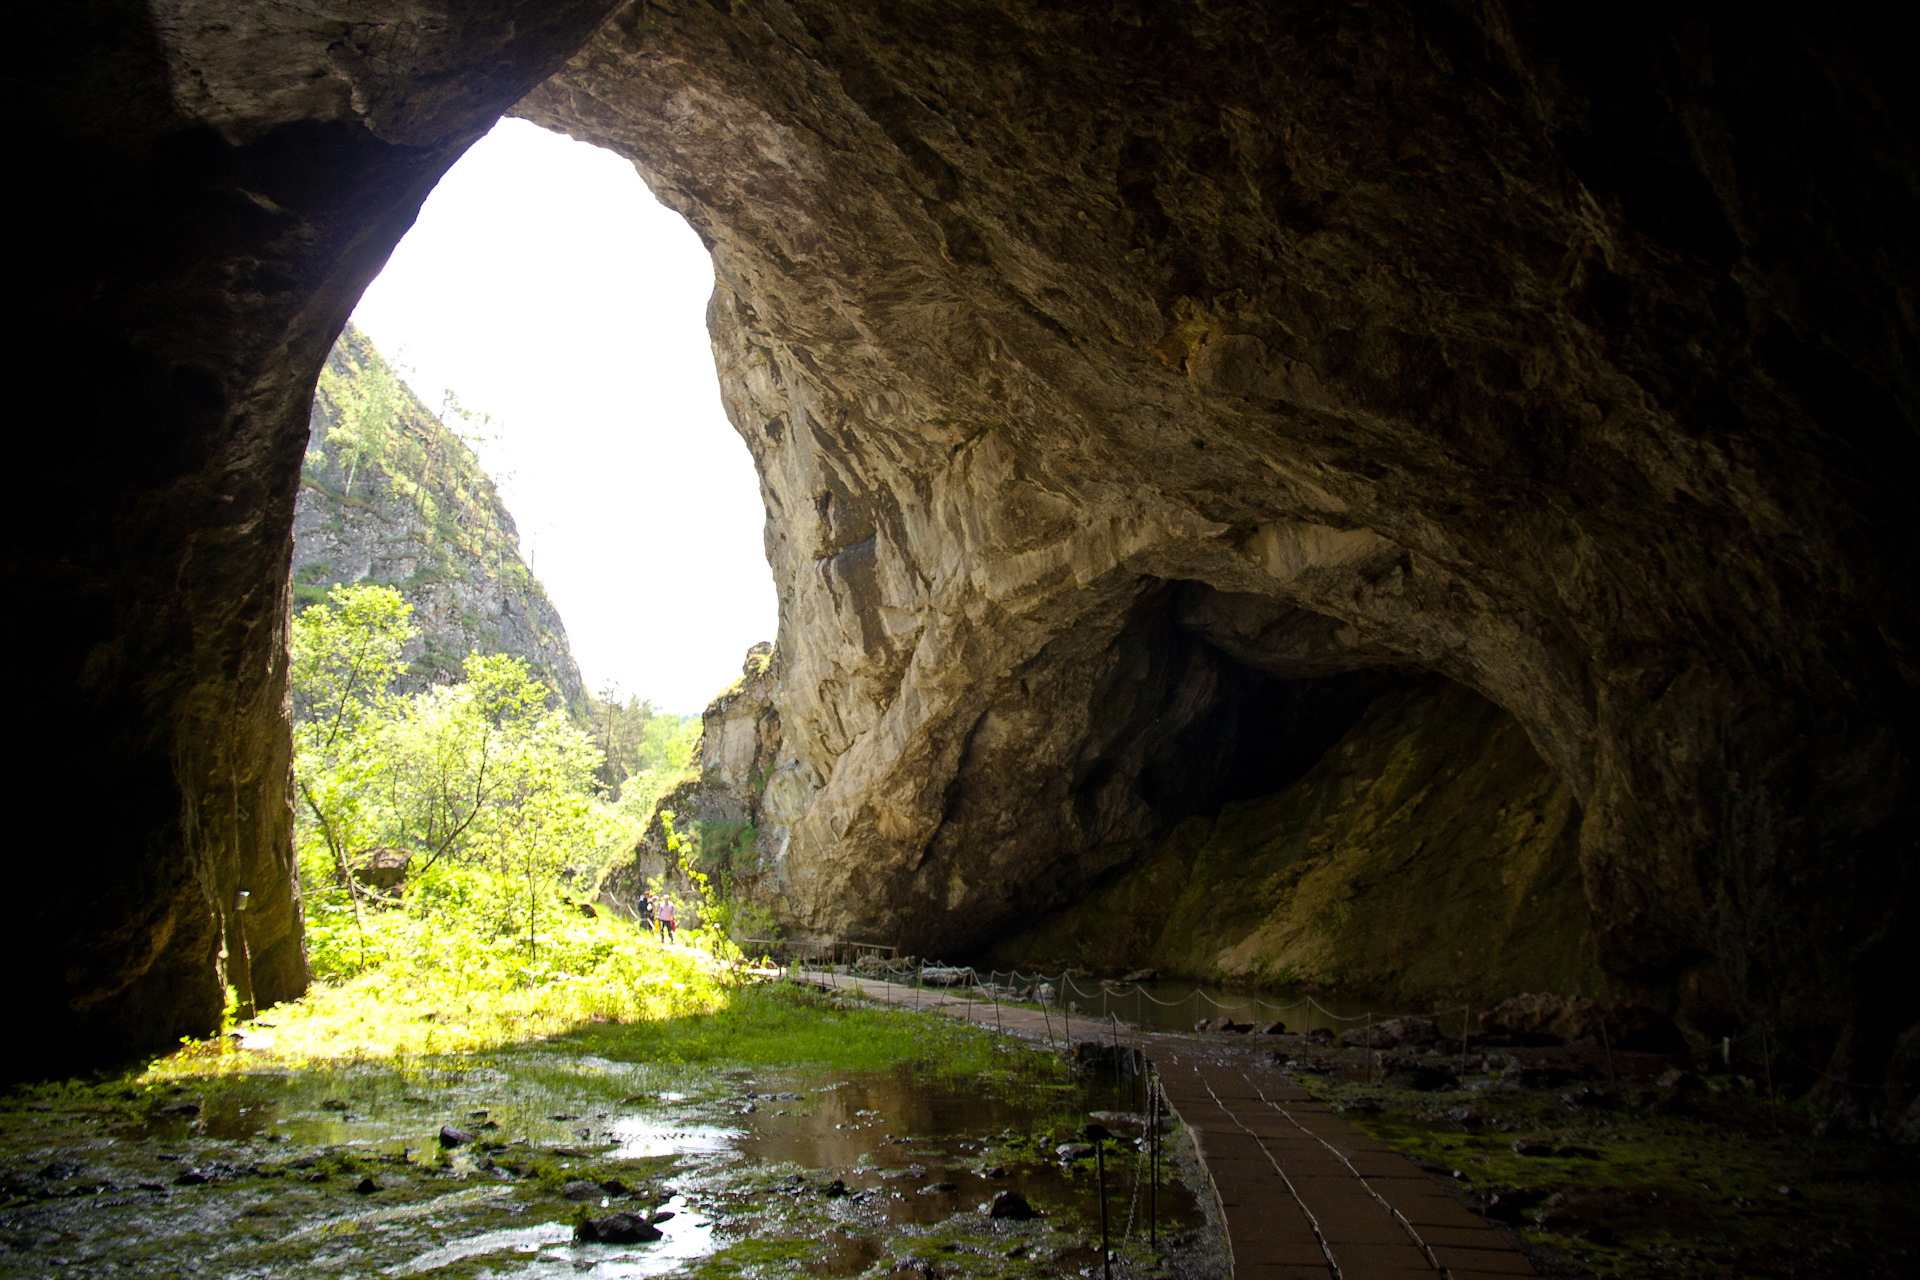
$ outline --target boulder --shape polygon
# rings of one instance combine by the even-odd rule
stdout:
[[[1030,1220],[1037,1216],[1036,1212],[1019,1192],[1004,1190],[995,1194],[990,1201],[979,1206],[979,1214],[992,1219],[1022,1221]]]
[[[662,1233],[647,1217],[629,1212],[619,1212],[600,1219],[584,1218],[574,1227],[574,1239],[580,1242],[615,1244],[643,1243],[662,1239]]]
[[[1345,1046],[1375,1049],[1390,1049],[1402,1043],[1400,1037],[1390,1024],[1382,1023],[1369,1026],[1361,1026],[1348,1029],[1341,1033],[1340,1040]]]
[[[1684,1048],[1684,1041],[1670,1019],[1649,1007],[1626,1003],[1605,1003],[1583,996],[1566,997],[1551,993],[1528,993],[1507,1000],[1481,1013],[1478,1021],[1483,1034],[1503,1037],[1520,1044],[1552,1045],[1584,1040],[1605,1040],[1611,1047],[1656,1052],[1672,1052]]]
[[[388,893],[403,885],[407,875],[412,856],[410,851],[388,846],[364,851],[359,855],[354,873],[355,880],[372,889]]]

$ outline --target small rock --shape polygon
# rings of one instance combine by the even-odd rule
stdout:
[[[163,1108],[160,1114],[178,1116],[198,1116],[203,1108],[198,1102],[186,1101]]]
[[[1007,1177],[1007,1170],[1002,1166],[994,1165],[982,1169],[979,1176],[990,1179],[1000,1179]]]
[[[627,1212],[619,1212],[600,1219],[586,1218],[574,1227],[575,1241],[614,1244],[628,1244],[655,1241],[662,1238],[662,1234],[654,1224],[645,1217]]]
[[[1506,1188],[1492,1193],[1482,1213],[1491,1220],[1513,1224],[1519,1224],[1525,1221],[1525,1212],[1541,1202],[1542,1196],[1539,1192],[1526,1188]]]
[[[1686,1092],[1696,1091],[1705,1087],[1698,1074],[1675,1066],[1661,1075],[1655,1082],[1658,1087]]]
[[[322,1109],[331,1111],[344,1112],[348,1109],[348,1104],[345,1100],[335,1099],[328,1099],[321,1102]]]
[[[1546,1158],[1556,1154],[1556,1148],[1551,1144],[1534,1140],[1517,1139],[1512,1142],[1512,1150],[1516,1155],[1527,1158]]]
[[[919,1188],[918,1194],[924,1195],[945,1194],[956,1192],[959,1188],[955,1184],[948,1182],[935,1182]]]
[[[1304,1038],[1309,1045],[1322,1046],[1330,1046],[1334,1044],[1336,1038],[1334,1033],[1331,1029],[1322,1027],[1308,1029],[1304,1034]]]
[[[1136,983],[1152,981],[1158,978],[1157,971],[1152,969],[1140,969],[1126,974],[1119,980],[1123,983]]]
[[[174,1180],[175,1184],[184,1186],[205,1184],[210,1181],[209,1176],[197,1169],[190,1169],[177,1176]]]
[[[76,1163],[68,1161],[54,1161],[39,1170],[37,1176],[44,1180],[62,1180],[74,1177],[80,1172],[81,1166]]]
[[[446,1149],[453,1149],[472,1142],[472,1135],[464,1131],[448,1125],[444,1125],[439,1129],[438,1140],[441,1146]]]
[[[355,1192],[364,1195],[372,1194],[381,1190],[380,1184],[371,1176],[366,1176],[354,1188]]]
[[[1057,1157],[1063,1161],[1069,1162],[1090,1157],[1095,1154],[1095,1149],[1091,1144],[1083,1143],[1062,1143],[1054,1149]]]
[[[564,1199],[577,1202],[582,1202],[599,1198],[602,1193],[601,1188],[595,1183],[583,1180],[574,1180],[566,1183],[560,1192]]]
[[[558,1113],[548,1116],[550,1120],[558,1122],[566,1122],[578,1120],[580,1118],[578,1115],[569,1113]]]
[[[651,1214],[649,1219],[652,1223],[657,1224],[665,1222],[675,1217],[676,1215],[675,1211],[660,1209],[655,1211]]]
[[[490,1112],[488,1109],[471,1110],[468,1114],[468,1118],[477,1121],[482,1121],[489,1118]]]
[[[823,1194],[829,1198],[838,1198],[850,1195],[849,1190],[842,1179],[836,1178],[824,1189]]]
[[[627,1196],[631,1191],[624,1182],[617,1178],[610,1178],[600,1182],[600,1188],[610,1196]]]
[[[1037,1216],[1036,1212],[1019,1192],[1004,1190],[995,1194],[990,1202],[980,1206],[979,1212],[988,1218],[1021,1221],[1030,1220]]]
[[[1286,1034],[1287,1029],[1284,1021],[1275,1020],[1260,1028],[1262,1034],[1275,1035]]]

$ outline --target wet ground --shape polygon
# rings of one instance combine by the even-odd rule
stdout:
[[[1908,1277],[1920,1274],[1920,1158],[1876,1134],[1837,1130],[1829,1119],[1767,1095],[1765,1085],[1713,1063],[1679,1056],[1606,1052],[1600,1045],[1489,1047],[1461,1055],[1456,1045],[1371,1052],[1312,1045],[1303,1037],[1216,1036],[1208,1038],[1268,1058],[1361,1129],[1409,1155],[1452,1188],[1460,1201],[1507,1231],[1546,1275],[1628,1277]]]
[[[934,1062],[903,1062],[872,1071],[634,1062],[607,1054],[620,1041],[591,1029],[553,1042],[463,1059],[292,1071],[228,1071],[161,1084],[134,1080],[18,1091],[0,1102],[0,1276],[753,1276],[1071,1276],[1100,1274],[1100,1200],[1091,1150],[1060,1152],[1090,1121],[1106,1125],[1107,1207],[1119,1274],[1210,1277],[1221,1273],[1218,1227],[1209,1225],[1197,1167],[1179,1159],[1151,1197],[1135,1149],[1139,1097],[1131,1080],[1078,1075],[1026,1044],[1001,1040],[992,1055],[1005,1065],[957,1079]],[[656,1221],[661,1240],[632,1244],[575,1243],[575,1222],[623,1211]],[[986,1217],[982,1210],[1004,1191],[1022,1197],[1038,1214],[1029,1220]],[[822,1001],[820,1018],[842,1016]]]

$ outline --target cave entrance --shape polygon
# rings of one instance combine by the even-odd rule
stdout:
[[[414,657],[453,663],[471,646],[521,653],[566,689],[570,703],[611,688],[649,699],[660,709],[694,716],[737,676],[742,653],[776,631],[776,602],[761,531],[765,518],[752,459],[725,417],[704,318],[714,284],[712,258],[680,215],[659,204],[627,159],[519,119],[504,118],[443,176],[379,276],[363,294],[344,342],[365,339],[349,369],[336,357],[322,377],[296,529],[295,591],[307,599],[339,581],[392,582],[415,603],[415,619],[438,631],[438,651]],[[554,606],[553,617],[450,585],[432,533],[354,471],[355,456],[387,445],[397,488],[412,491],[433,477],[406,474],[405,437],[432,426],[406,410],[410,392],[417,408],[464,439],[510,512],[506,534]],[[377,365],[402,386],[371,386]]]
[[[1265,597],[1224,593],[1197,582],[1167,582],[1144,591],[1114,643],[1109,670],[1091,693],[1087,739],[1067,785],[1082,846],[1074,873],[1058,878],[1054,908],[988,952],[1002,966],[1081,965],[1107,974],[1139,969],[1226,985],[1296,988],[1407,1002],[1498,999],[1525,990],[1592,991],[1599,979],[1578,862],[1579,806],[1514,717],[1471,689],[1369,650],[1336,621]]]

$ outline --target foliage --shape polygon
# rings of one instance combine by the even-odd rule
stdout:
[[[454,553],[478,560],[492,576],[530,589],[536,587],[518,553],[518,537],[493,481],[485,472],[470,442],[488,437],[473,426],[493,427],[492,419],[465,410],[449,392],[438,417],[423,405],[363,334],[348,324],[318,378],[314,435],[303,464],[303,484],[348,507],[366,506],[382,498],[413,506],[432,559],[415,573],[421,579],[448,574]],[[298,596],[303,608],[323,593],[324,583],[307,582]],[[447,425],[451,418],[464,424],[463,430]]]
[[[686,769],[701,732],[701,718],[658,711],[649,700],[623,694],[617,685],[609,685],[589,698],[588,717],[595,740],[607,758],[599,777],[611,797],[636,818],[645,822],[658,799]]]
[[[325,604],[302,613],[294,625],[295,778],[300,803],[296,832],[310,918],[317,922],[336,904],[352,920],[354,955],[351,967],[316,941],[315,972],[331,975],[383,962],[378,943],[369,939],[368,905],[390,905],[356,878],[379,849],[397,849],[409,855],[408,882],[418,884],[445,861],[488,873],[493,894],[513,900],[489,911],[497,930],[523,939],[530,964],[536,962],[542,925],[554,916],[561,873],[577,856],[594,854],[628,837],[630,822],[595,798],[594,776],[602,757],[586,732],[574,726],[518,658],[469,655],[461,682],[399,699],[387,691],[412,630],[406,604],[388,587],[340,587]]]
[[[523,937],[525,904],[511,875],[450,861],[409,887],[402,907],[367,912],[363,936],[341,894],[325,894],[308,905],[308,947],[318,981],[306,998],[273,1009],[273,1053],[290,1061],[400,1056],[478,1050],[561,1032],[600,1020],[632,1021],[682,1017],[725,1009],[730,998],[726,966],[702,947],[667,947],[625,922],[586,916],[549,893],[538,953],[530,954]]]

